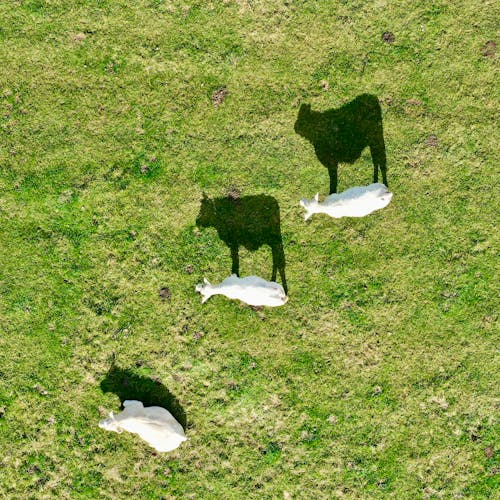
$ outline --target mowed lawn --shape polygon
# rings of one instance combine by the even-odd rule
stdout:
[[[29,499],[197,498],[201,499],[460,498],[498,498],[498,272],[498,128],[498,3],[490,1],[322,1],[15,0],[0,2],[0,498]],[[305,223],[300,198],[328,194],[329,177],[308,141],[293,131],[301,103],[319,111],[338,108],[364,93],[377,97],[382,109],[389,189],[395,194],[389,206],[366,217],[334,219],[318,214]],[[284,307],[258,310],[218,296],[203,304],[194,287],[205,277],[215,284],[231,274],[231,253],[214,229],[195,225],[204,193],[208,197],[268,195],[278,202],[290,300]],[[188,440],[172,453],[158,454],[135,435],[109,433],[97,427],[100,419],[121,407],[119,393],[104,392],[111,368],[128,375],[122,388],[126,394],[133,381],[171,395],[185,419]],[[338,190],[372,183],[373,167],[368,148],[353,165],[340,164]],[[240,275],[272,276],[271,250],[264,245],[256,251],[240,249]]]

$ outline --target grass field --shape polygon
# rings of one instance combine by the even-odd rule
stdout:
[[[321,499],[338,498],[499,498],[497,281],[498,147],[498,57],[495,46],[500,7],[496,1],[320,1],[4,0],[0,10],[0,499],[83,498]],[[363,93],[378,97],[382,110],[389,186],[394,195],[390,206],[364,218],[335,220],[319,214],[305,223],[299,199],[328,193],[328,172],[317,159],[312,145],[293,130],[301,103],[321,111],[338,108]],[[204,192],[208,197],[269,195],[279,203],[290,302],[280,308],[257,310],[218,296],[203,304],[193,289],[205,277],[217,283],[231,274],[231,253],[214,229],[195,225]],[[104,392],[112,368],[138,386],[160,391],[175,403],[177,415],[186,417],[188,441],[172,453],[159,455],[136,436],[104,432],[97,424],[109,410],[119,411],[119,391]],[[373,166],[368,148],[354,164],[339,166],[339,191],[371,182]],[[271,276],[271,251],[265,246],[256,251],[240,250],[241,275]]]

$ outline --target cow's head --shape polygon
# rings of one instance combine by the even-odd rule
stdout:
[[[311,108],[310,104],[301,104],[298,114],[297,119],[294,126],[294,131],[303,137],[307,138],[310,136],[311,124]]]
[[[119,426],[118,423],[115,418],[113,412],[110,412],[108,418],[100,421],[99,423],[99,427],[106,430],[116,432],[121,434],[122,430]]]
[[[313,199],[304,199],[300,200],[300,205],[305,208],[306,211],[305,216],[305,220],[308,220],[313,214],[317,212],[319,204],[319,193],[317,193]]]
[[[203,197],[201,201],[200,210],[196,220],[196,225],[202,227],[209,227],[214,225],[215,221],[215,205],[213,200],[207,197],[205,193],[203,193]]]

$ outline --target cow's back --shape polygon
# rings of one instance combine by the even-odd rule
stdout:
[[[281,239],[279,206],[274,198],[264,195],[257,195],[238,198],[220,198],[216,200],[217,228],[220,237],[228,244],[235,244],[244,246],[250,250],[255,250],[264,244],[270,244]]]
[[[364,148],[372,143],[374,137],[378,137],[382,132],[381,112],[379,102],[374,96],[364,94],[338,108],[330,110],[323,113],[321,128],[325,132],[318,145],[320,149],[328,149],[337,162],[353,163],[359,158]]]

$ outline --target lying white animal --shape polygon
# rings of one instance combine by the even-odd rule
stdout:
[[[334,218],[349,217],[362,217],[376,210],[383,208],[389,204],[393,195],[384,184],[376,183],[366,186],[361,186],[350,188],[339,194],[332,194],[326,197],[323,202],[319,202],[319,194],[317,194],[313,200],[303,199],[299,202],[306,210],[305,221],[315,213],[324,213]]]
[[[179,446],[186,438],[182,427],[175,419],[170,412],[163,408],[155,406],[149,407],[144,407],[142,402],[134,400],[127,400],[123,402],[124,410],[115,416],[112,411],[108,418],[99,422],[99,426],[103,429],[120,433],[124,430],[138,435],[159,452],[165,452],[173,450]]]
[[[200,284],[196,285],[196,291],[203,295],[202,303],[206,302],[211,296],[220,294],[232,299],[238,299],[252,306],[280,306],[286,303],[288,299],[282,286],[275,282],[270,282],[256,276],[251,276],[240,278],[235,274],[233,274],[218,285],[211,285],[209,281],[205,278],[204,285]]]

